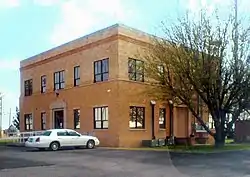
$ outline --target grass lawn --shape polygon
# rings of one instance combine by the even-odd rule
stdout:
[[[159,147],[152,147],[146,148],[148,147],[136,148],[109,148],[109,149],[128,150],[135,150],[158,151],[163,151],[176,152],[195,153],[214,153],[239,150],[250,150],[250,144],[225,144],[225,146],[221,148],[216,148],[212,145],[204,145],[186,146],[175,146],[169,147],[165,146]]]
[[[171,151],[183,152],[200,153],[206,153],[221,152],[226,151],[243,150],[250,150],[250,144],[225,144],[225,146],[220,148],[216,148],[212,145],[200,145],[188,146],[184,146],[166,147],[158,147],[160,148],[164,148]]]
[[[18,140],[8,139],[0,139],[0,145],[5,145],[9,143],[16,142]]]

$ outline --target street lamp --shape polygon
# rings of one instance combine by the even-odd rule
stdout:
[[[152,140],[154,140],[156,138],[155,135],[154,122],[155,124],[154,114],[154,110],[156,103],[156,101],[152,100],[150,101],[151,107],[152,112],[151,110],[152,113],[151,116],[152,123],[151,124],[152,128],[151,126],[152,134]]]

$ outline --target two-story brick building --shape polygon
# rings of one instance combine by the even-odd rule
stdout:
[[[157,102],[153,108],[150,104],[153,100],[142,92],[145,87],[143,70],[139,66],[142,61],[134,56],[146,49],[150,43],[150,35],[143,32],[120,24],[117,24],[83,37],[22,61],[20,62],[21,82],[20,111],[21,123],[21,131],[30,131],[47,129],[52,128],[70,128],[78,130],[80,132],[93,132],[101,141],[101,145],[106,146],[135,147],[140,145],[142,140],[151,139],[153,134],[156,138],[165,138],[170,132],[169,105]],[[173,107],[173,127],[174,135],[178,138],[188,138],[191,132],[191,125],[193,118],[191,114],[186,107]],[[152,121],[154,121],[153,127],[152,129]],[[152,108],[154,111],[152,115]]]

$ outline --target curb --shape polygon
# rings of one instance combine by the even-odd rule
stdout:
[[[141,148],[143,149],[137,148],[121,148],[105,147],[99,147],[98,149],[114,150],[118,150],[133,151],[148,151],[165,152],[171,153],[175,154],[173,153],[184,154],[212,154],[227,153],[238,152],[245,151],[249,151],[250,149],[245,149],[229,150],[221,150],[210,152],[204,152],[200,151],[202,152],[188,151],[189,150],[185,151],[181,150],[163,149],[153,149],[147,148],[149,149]]]

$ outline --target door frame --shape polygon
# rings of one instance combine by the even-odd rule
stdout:
[[[65,119],[65,109],[61,108],[55,108],[57,109],[53,109],[52,112],[52,129],[55,129],[55,112],[58,111],[63,111],[63,128],[65,128],[66,127],[65,122],[66,122]]]

